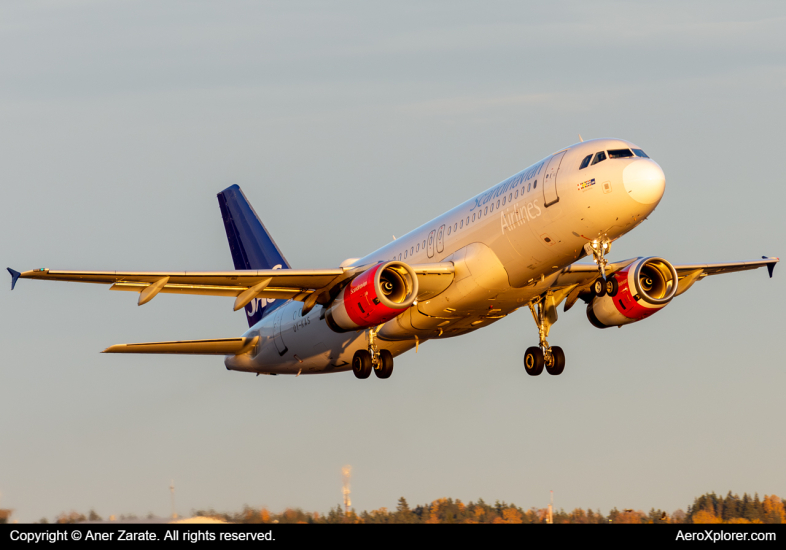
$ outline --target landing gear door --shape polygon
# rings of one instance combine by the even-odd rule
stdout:
[[[557,193],[557,181],[560,165],[566,151],[562,151],[551,158],[547,166],[542,180],[543,184],[544,200],[544,205],[547,207],[556,203],[559,201],[559,197]]]

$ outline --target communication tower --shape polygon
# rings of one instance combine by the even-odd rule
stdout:
[[[553,490],[550,491],[551,496],[551,500],[549,505],[548,506],[547,524],[553,524]]]
[[[171,494],[171,502],[172,516],[171,514],[172,519],[177,519],[177,515],[175,509],[175,489],[174,482],[175,481],[171,480],[170,488]]]
[[[349,516],[349,510],[351,505],[350,494],[350,483],[351,471],[352,467],[349,465],[347,465],[342,468],[342,477],[343,485],[342,489],[344,506],[345,512],[345,516]]]

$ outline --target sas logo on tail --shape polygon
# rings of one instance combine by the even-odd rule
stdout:
[[[273,298],[256,298],[249,303],[246,308],[247,317],[251,317],[262,310],[262,309],[277,300]]]

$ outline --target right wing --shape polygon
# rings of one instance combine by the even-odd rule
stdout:
[[[217,272],[131,272],[109,271],[63,271],[43,268],[20,273],[8,267],[12,277],[12,290],[19,278],[102,284],[111,284],[110,290],[140,292],[139,305],[146,303],[160,293],[169,293],[236,297],[235,310],[242,308],[256,298],[289,299],[313,304],[328,301],[330,290],[373,266],[367,266],[314,270],[272,269]],[[448,261],[443,263],[411,265],[417,275],[420,289],[418,299],[427,299],[443,291],[453,281],[454,265]]]

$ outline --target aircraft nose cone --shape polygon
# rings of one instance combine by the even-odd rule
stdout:
[[[659,165],[653,161],[648,159],[640,159],[630,164],[624,168],[622,175],[623,184],[629,196],[638,202],[644,204],[653,204],[659,202],[665,190],[665,176]]]

